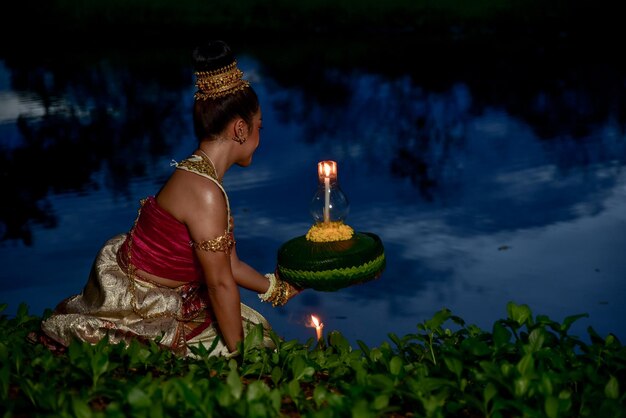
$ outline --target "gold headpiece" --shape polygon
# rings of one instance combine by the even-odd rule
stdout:
[[[232,64],[216,70],[210,71],[200,71],[195,73],[196,77],[196,87],[198,89],[194,95],[195,99],[203,100],[223,97],[241,90],[250,85],[248,81],[242,79],[243,73],[237,66],[237,62],[235,60]]]

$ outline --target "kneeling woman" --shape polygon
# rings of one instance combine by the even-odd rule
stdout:
[[[157,193],[142,200],[137,218],[129,232],[115,236],[105,243],[95,259],[88,281],[81,294],[72,296],[61,302],[50,317],[42,322],[43,339],[54,345],[66,346],[75,338],[94,344],[106,336],[114,343],[132,339],[153,340],[183,356],[191,354],[189,346],[203,344],[216,355],[233,355],[249,327],[262,324],[265,331],[265,345],[273,345],[267,334],[271,328],[263,316],[240,302],[239,286],[258,292],[261,299],[277,306],[285,303],[299,291],[272,274],[263,275],[237,257],[228,197],[222,185],[223,176],[232,165],[249,166],[260,139],[261,111],[257,95],[240,70],[228,45],[219,40],[195,49],[193,56],[196,70],[196,88],[193,111],[194,129],[199,142],[198,147],[188,158],[177,163],[171,176]]]

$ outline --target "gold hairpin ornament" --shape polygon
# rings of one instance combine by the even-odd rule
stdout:
[[[235,61],[228,66],[212,71],[199,71],[195,73],[196,77],[196,87],[198,89],[194,95],[195,99],[203,100],[223,97],[241,90],[249,86],[249,82],[243,79],[243,72],[237,66],[237,62]]]

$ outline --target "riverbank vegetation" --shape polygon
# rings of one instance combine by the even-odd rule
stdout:
[[[16,317],[0,316],[0,401],[6,417],[74,416],[79,417],[163,417],[174,416],[197,417],[488,417],[626,417],[626,349],[614,335],[601,336],[589,327],[589,338],[583,340],[569,333],[570,326],[583,315],[569,316],[559,323],[543,315],[534,316],[528,306],[508,303],[506,318],[496,320],[490,332],[468,324],[448,310],[440,310],[432,318],[416,324],[416,332],[403,336],[389,334],[389,342],[371,348],[359,341],[355,348],[337,331],[330,332],[323,341],[285,341],[274,335],[277,350],[257,348],[262,332],[250,332],[242,348],[244,355],[239,360],[210,356],[206,350],[196,350],[197,359],[181,359],[153,345],[132,344],[127,347],[100,342],[96,345],[74,342],[65,353],[54,354],[43,346],[29,341],[28,335],[37,329],[41,318],[29,315],[26,305],[22,305]]]

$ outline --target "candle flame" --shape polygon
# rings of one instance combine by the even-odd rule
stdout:
[[[318,164],[318,174],[320,179],[329,178],[337,178],[337,165],[335,161],[327,160],[329,161],[320,161]]]
[[[325,176],[328,177],[330,177],[331,170],[331,166],[327,163],[324,163],[324,168],[323,166]]]
[[[310,326],[315,327],[316,335],[318,341],[324,340],[323,339],[323,328],[324,324],[320,322],[318,318],[314,315],[311,315],[311,319],[309,327]]]
[[[311,315],[311,324],[316,328],[317,328],[323,325],[315,315]]]

